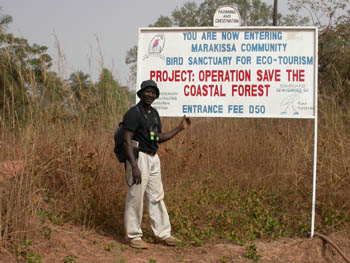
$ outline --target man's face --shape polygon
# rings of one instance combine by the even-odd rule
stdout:
[[[147,87],[142,93],[141,98],[140,98],[142,102],[148,105],[151,105],[154,101],[156,98],[156,92],[154,88],[152,87]]]

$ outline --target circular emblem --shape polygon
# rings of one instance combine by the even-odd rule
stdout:
[[[238,9],[233,6],[227,5],[223,6],[222,6],[217,9],[214,15],[214,26],[217,27],[239,27],[241,23],[241,18]]]

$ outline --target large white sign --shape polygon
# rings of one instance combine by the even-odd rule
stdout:
[[[315,118],[317,91],[317,29],[313,27],[294,28],[288,27],[242,27],[235,28],[140,28],[139,33],[137,70],[137,91],[142,80],[151,79],[158,83],[160,91],[160,96],[152,105],[157,108],[161,116],[224,117],[230,117]]]

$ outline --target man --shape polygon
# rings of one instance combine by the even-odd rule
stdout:
[[[151,106],[154,101],[159,97],[159,90],[156,83],[152,80],[142,81],[141,88],[136,94],[140,99],[139,103],[128,110],[123,119],[124,131],[124,136],[123,140],[125,153],[127,157],[126,166],[127,181],[128,187],[126,199],[124,220],[126,236],[130,246],[136,248],[145,249],[150,246],[141,239],[142,235],[141,225],[143,210],[143,198],[146,197],[147,205],[151,223],[151,227],[156,239],[170,246],[174,246],[181,241],[171,235],[171,227],[168,214],[163,200],[164,194],[161,178],[160,160],[157,154],[158,147],[158,143],[164,142],[172,138],[191,123],[190,119],[185,117],[176,128],[164,133],[161,132],[162,127],[159,115],[156,109]],[[138,153],[133,149],[138,145]]]

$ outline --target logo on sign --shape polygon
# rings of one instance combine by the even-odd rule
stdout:
[[[295,104],[299,99],[300,98],[299,94],[293,94],[286,97],[285,97],[281,103],[281,107],[283,107],[283,112],[282,110],[281,115],[285,115],[289,112],[291,111],[293,115],[297,115],[300,113],[296,110],[295,105]]]
[[[165,59],[165,57],[160,53],[163,51],[165,43],[165,38],[164,34],[156,34],[149,43],[148,50],[148,54],[144,56],[144,60],[150,57],[151,56],[155,56]]]

